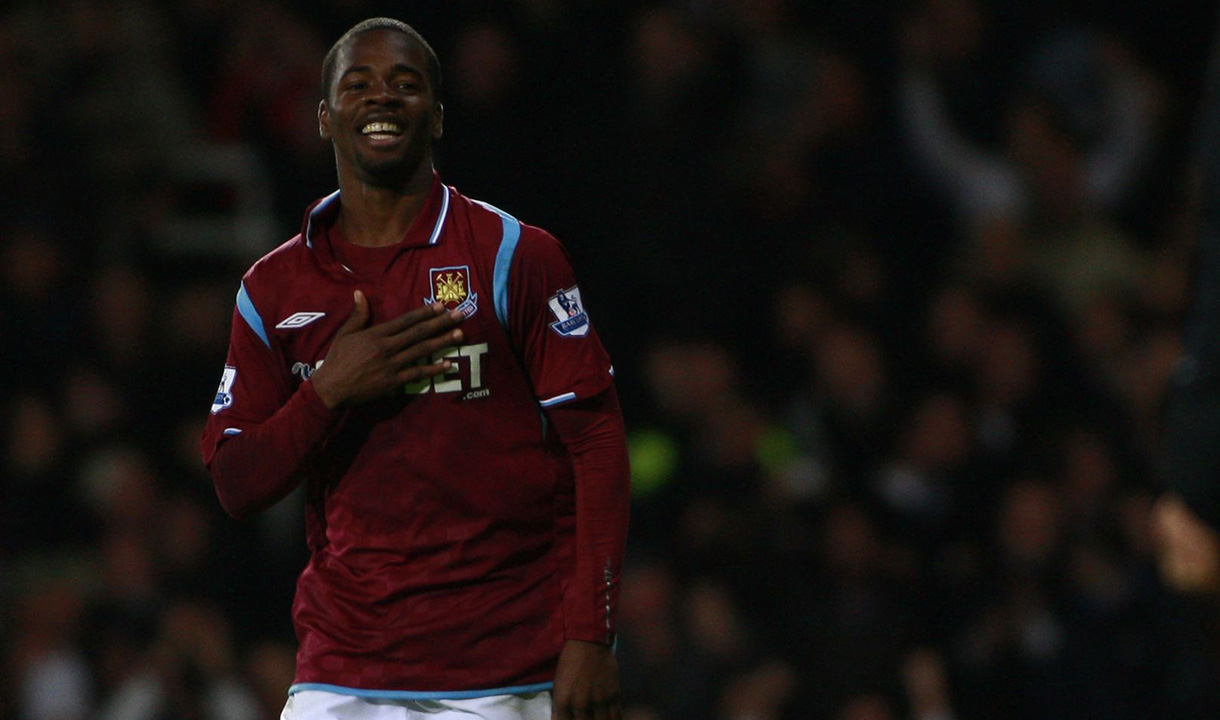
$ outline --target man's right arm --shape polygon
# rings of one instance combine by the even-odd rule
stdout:
[[[320,449],[341,416],[341,412],[327,408],[313,389],[311,382],[305,381],[289,400],[270,417],[260,423],[222,440],[216,449],[208,465],[221,505],[227,513],[236,518],[242,518],[270,507],[290,493],[299,482],[305,462]]]
[[[445,313],[440,305],[421,307],[382,323],[369,327],[371,313],[367,298],[357,290],[351,316],[336,333],[325,359],[314,373],[293,392],[290,377],[264,335],[260,336],[240,310],[235,314],[227,366],[203,440],[203,458],[213,478],[221,505],[233,517],[244,517],[270,507],[291,492],[300,481],[305,464],[316,455],[344,413],[342,407],[393,394],[406,384],[447,371],[450,362],[419,364],[432,353],[461,339],[461,331],[452,328],[461,320],[460,314]]]
[[[257,300],[247,292],[248,275],[238,294],[224,370],[201,441],[202,458],[211,475],[222,507],[233,517],[244,517],[273,505],[297,486],[305,460],[320,448],[342,414],[328,410],[307,381],[298,388],[280,350],[261,319]]]

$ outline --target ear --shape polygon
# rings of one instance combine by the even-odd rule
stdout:
[[[433,115],[431,133],[433,141],[441,139],[443,133],[443,124],[444,108],[442,103],[437,102]]]
[[[326,141],[331,139],[331,132],[329,111],[325,99],[319,102],[318,111],[319,136]]]

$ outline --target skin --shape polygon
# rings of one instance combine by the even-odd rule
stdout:
[[[1183,593],[1220,597],[1220,536],[1194,513],[1181,498],[1173,494],[1166,494],[1159,499],[1153,509],[1154,537],[1162,576],[1170,588]]]
[[[427,78],[427,51],[409,35],[381,29],[355,36],[339,51],[334,82],[318,110],[319,134],[333,144],[342,202],[336,225],[347,241],[372,248],[398,243],[422,211],[433,183],[432,145],[443,135],[443,108]],[[368,299],[357,290],[351,316],[339,330],[325,360],[310,379],[319,397],[330,408],[363,402],[400,392],[404,384],[447,371],[450,361],[429,365],[415,364],[436,351],[462,340],[459,312],[444,313],[442,304],[418,308],[385,322],[371,325]],[[552,716],[553,720],[622,720],[618,664],[608,645],[568,639],[561,650],[555,674]],[[403,132],[393,139],[377,140],[364,135],[360,129],[373,120],[398,123]]]
[[[336,64],[335,79],[318,109],[319,135],[333,145],[342,200],[336,227],[350,243],[379,248],[400,242],[425,205],[433,179],[432,145],[443,133],[443,109],[426,77],[427,52],[409,36],[394,31],[372,31],[356,36],[340,49]],[[417,365],[421,359],[462,339],[462,331],[452,329],[461,319],[460,313],[444,313],[441,305],[419,308],[382,323],[370,325],[371,314],[367,298],[359,290],[354,294],[352,315],[339,330],[323,363],[311,380],[319,397],[329,409],[379,398],[400,390],[404,384],[446,372],[451,362]],[[371,121],[394,122],[403,131],[389,141],[367,137],[360,130]]]
[[[616,658],[609,646],[577,640],[567,640],[561,650],[554,679],[552,720],[622,720],[619,674]]]

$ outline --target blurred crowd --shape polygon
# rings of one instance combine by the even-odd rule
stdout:
[[[1179,351],[1196,223],[1189,164],[1201,83],[1217,14],[1203,2],[1023,0],[627,0],[400,1],[342,0],[14,0],[0,9],[0,335],[7,378],[0,514],[0,717],[22,720],[248,720],[278,717],[293,672],[292,586],[306,558],[299,497],[242,523],[223,515],[198,457],[198,438],[222,368],[237,281],[252,261],[296,232],[304,205],[335,188],[331,150],[315,133],[321,58],[335,37],[365,16],[392,15],[415,25],[436,46],[444,67],[445,133],[437,159],[443,180],[557,234],[572,253],[592,315],[618,367],[633,461],[633,519],[618,648],[628,720],[1139,720],[1220,717],[1220,618],[1212,601],[1169,593],[1156,572],[1149,516],[1156,495],[1159,408]]]

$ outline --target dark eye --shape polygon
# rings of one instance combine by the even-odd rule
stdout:
[[[346,90],[360,90],[366,88],[368,84],[364,81],[353,81],[346,86]]]
[[[403,81],[397,84],[400,90],[415,92],[419,90],[419,85],[412,81]]]

